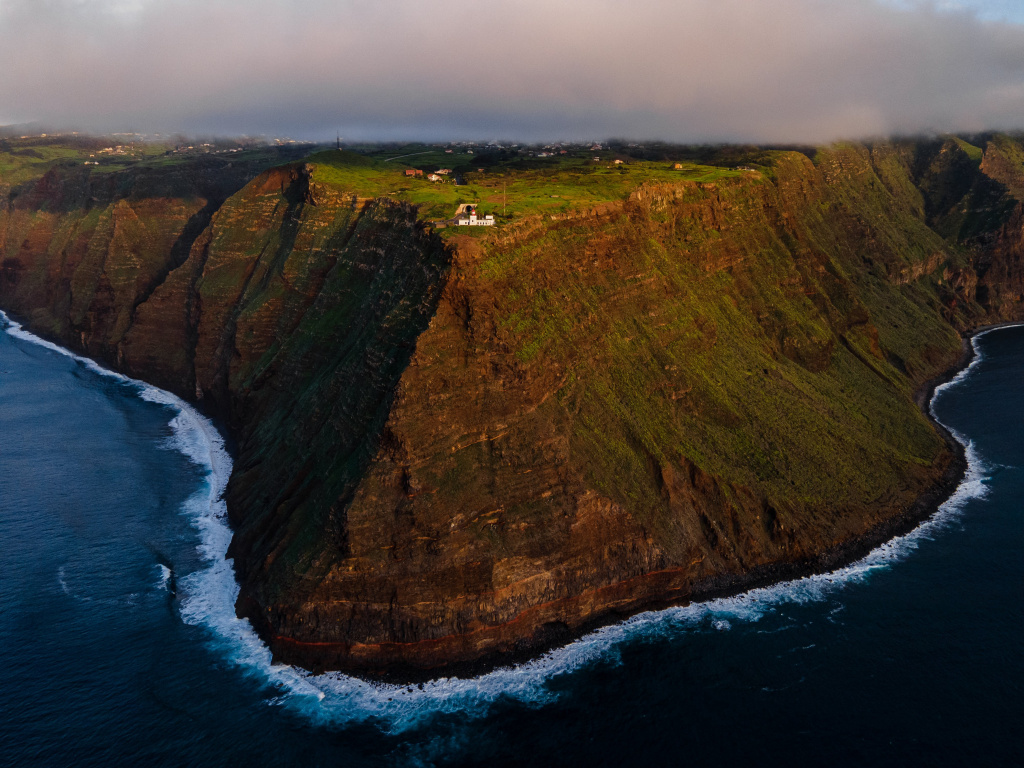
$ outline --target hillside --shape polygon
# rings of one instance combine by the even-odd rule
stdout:
[[[526,163],[516,158],[460,159],[461,186],[407,177],[398,160],[328,150],[290,163],[269,153],[227,166],[219,160],[146,158],[103,170],[7,142],[0,169],[0,307],[25,319],[31,329],[200,403],[226,425],[238,449],[227,502],[236,532],[231,551],[243,590],[239,605],[280,659],[308,666],[407,675],[532,652],[611,618],[835,564],[923,515],[930,495],[956,479],[957,457],[914,402],[918,390],[962,357],[961,333],[982,324],[1024,317],[1024,145],[1009,135],[828,146],[799,152],[751,148],[686,151],[668,159],[585,153]],[[499,221],[494,228],[434,228],[462,202],[475,202]],[[45,162],[27,163],[24,148],[42,154]],[[424,152],[420,165],[444,162]]]

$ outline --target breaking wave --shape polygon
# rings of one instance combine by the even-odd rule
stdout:
[[[603,628],[526,663],[500,668],[474,678],[443,678],[412,686],[370,682],[340,673],[312,674],[299,668],[273,663],[270,652],[247,621],[236,617],[234,607],[239,591],[231,560],[225,557],[231,537],[223,495],[232,466],[222,438],[211,422],[175,395],[111,371],[27,332],[0,312],[0,320],[9,334],[71,357],[98,373],[132,384],[143,399],[168,406],[176,412],[170,423],[172,435],[168,444],[207,471],[202,487],[185,502],[183,510],[201,538],[198,548],[206,567],[177,580],[184,595],[180,614],[185,622],[209,629],[219,650],[242,669],[274,687],[273,704],[297,709],[319,724],[341,725],[369,721],[392,733],[408,730],[437,715],[456,714],[463,718],[484,716],[495,701],[512,699],[528,706],[541,706],[559,697],[549,684],[554,679],[601,660],[615,660],[618,648],[629,641],[683,634],[708,626],[726,632],[737,624],[754,622],[788,604],[805,604],[823,601],[848,585],[862,582],[873,572],[899,562],[957,518],[968,501],[986,496],[985,474],[987,470],[970,439],[953,430],[949,430],[965,449],[968,471],[955,491],[932,516],[909,533],[884,543],[859,560],[840,569],[756,589],[734,596],[642,614]],[[975,355],[971,364],[950,381],[937,387],[929,407],[934,418],[934,400],[972,375],[983,358],[976,336],[972,339]]]
[[[165,591],[173,592],[173,587],[171,586],[172,570],[164,564],[158,564],[157,567],[160,573],[158,588]]]

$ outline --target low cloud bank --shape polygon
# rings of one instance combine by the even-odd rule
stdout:
[[[463,138],[571,139],[622,136],[687,141],[819,142],[837,138],[898,133],[1024,128],[1024,25],[984,19],[946,3],[882,3],[871,0],[565,0],[556,3],[526,0],[464,2],[408,0],[202,0],[0,0],[0,122],[38,121],[102,130],[256,133],[325,139],[340,131],[346,139]]]

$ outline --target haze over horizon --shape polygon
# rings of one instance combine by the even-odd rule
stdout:
[[[816,142],[878,135],[1024,128],[1024,7],[1008,0],[921,2],[914,0],[776,0],[759,4],[743,0],[580,0],[459,3],[454,2],[237,0],[0,0],[0,125],[33,122],[97,132],[120,131],[287,135],[297,139],[332,140],[338,131],[347,140],[513,139],[523,141],[624,137],[675,141]]]

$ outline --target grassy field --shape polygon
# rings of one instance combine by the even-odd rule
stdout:
[[[757,174],[686,162],[678,170],[669,162],[630,161],[616,166],[608,152],[596,163],[592,153],[543,158],[524,169],[519,158],[495,161],[493,154],[450,154],[418,144],[370,154],[360,154],[349,151],[327,150],[310,155],[306,160],[315,166],[314,179],[362,198],[387,195],[416,205],[423,220],[443,220],[453,216],[458,204],[477,203],[481,214],[494,214],[500,223],[531,215],[558,214],[623,199],[641,183],[686,181],[709,182]],[[425,177],[407,177],[404,172],[410,168],[424,169],[428,172],[439,167],[452,168],[465,183],[457,185],[453,176],[443,182],[431,182]]]
[[[0,139],[0,185],[15,186],[39,178],[52,168],[80,166],[95,174],[108,174],[132,168],[169,168],[178,167],[199,161],[220,160],[225,163],[273,166],[291,159],[305,150],[294,150],[270,145],[241,148],[232,152],[191,151],[175,152],[173,144],[154,142],[132,142],[125,139],[57,136]]]
[[[116,171],[140,164],[156,164],[167,158],[172,147],[166,144],[149,142],[125,143],[118,139],[99,139],[88,137],[33,137],[24,139],[9,139],[0,141],[0,183],[17,184],[39,177],[52,167],[87,164],[91,171],[100,173]]]
[[[314,180],[364,199],[386,196],[418,206],[420,219],[439,222],[452,217],[460,203],[477,203],[481,214],[494,214],[500,224],[535,215],[563,215],[571,211],[622,200],[642,183],[686,181],[708,182],[758,174],[686,161],[676,170],[674,162],[635,160],[615,165],[615,152],[579,150],[544,158],[514,150],[456,147],[449,153],[443,145],[410,144],[356,147],[358,151],[329,149],[311,153],[304,159],[315,166]],[[233,152],[176,152],[171,144],[142,142],[123,144],[120,139],[80,137],[37,137],[0,140],[0,185],[15,186],[40,177],[53,167],[82,167],[92,174],[107,174],[131,168],[175,168],[199,161],[272,165],[301,157],[301,152],[283,154],[281,147],[252,147]],[[442,183],[404,175],[407,168],[430,172],[441,168],[453,170]],[[444,236],[468,233],[468,229],[449,229]]]
[[[984,150],[967,142],[966,140],[955,136],[953,139],[956,143],[968,156],[972,160],[980,164],[984,154]]]

